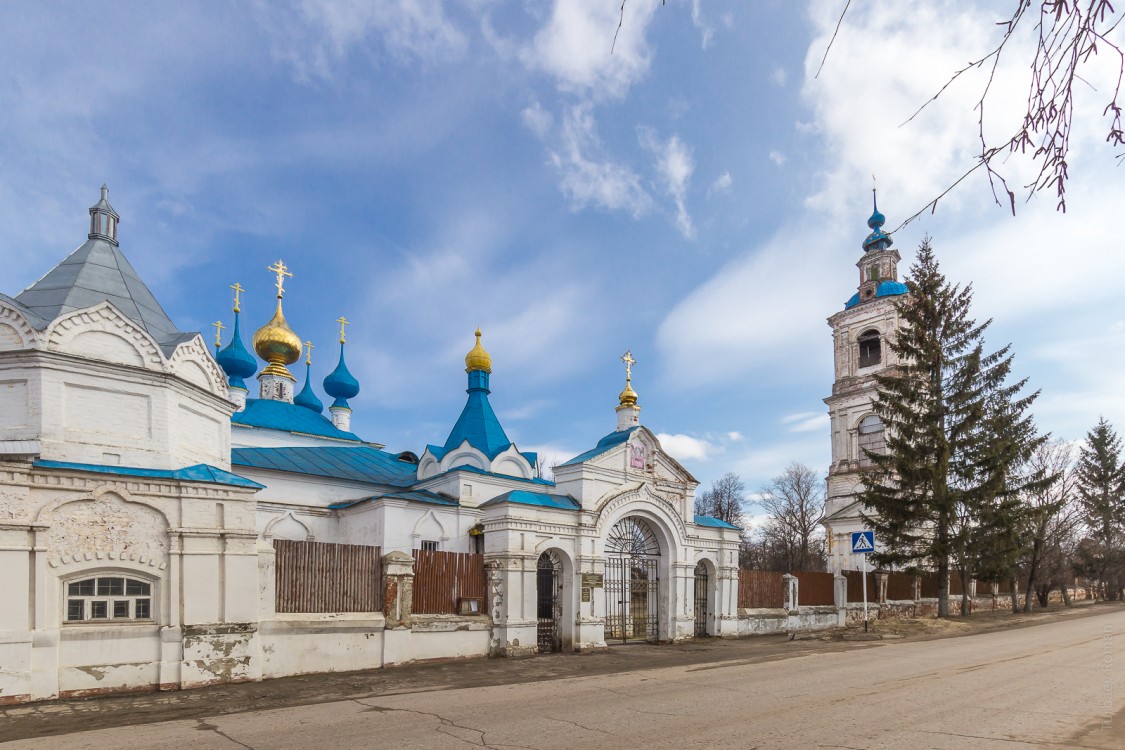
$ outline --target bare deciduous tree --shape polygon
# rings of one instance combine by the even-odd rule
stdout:
[[[1037,596],[1042,606],[1046,606],[1051,590],[1057,586],[1061,588],[1065,600],[1069,605],[1067,585],[1073,578],[1073,554],[1081,522],[1076,496],[1072,449],[1063,440],[1040,445],[1029,462],[1029,471],[1056,478],[1053,482],[1030,493],[1026,499],[1026,550],[1023,566],[1027,574],[1027,583],[1023,611],[1031,611],[1033,593]]]
[[[824,500],[823,480],[810,468],[800,463],[791,463],[762,490],[760,503],[770,516],[761,532],[761,541],[773,557],[781,557],[787,570],[817,570],[823,568],[825,561],[823,539],[818,535]]]
[[[742,528],[744,527],[743,517],[745,498],[745,486],[739,475],[729,472],[712,483],[711,489],[707,490],[697,497],[695,503],[695,514],[709,516]]]

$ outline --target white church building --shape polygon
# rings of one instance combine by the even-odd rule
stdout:
[[[555,468],[551,481],[538,475],[536,456],[510,442],[490,403],[492,362],[479,330],[466,359],[466,403],[443,442],[391,451],[350,431],[350,403],[361,387],[346,364],[345,322],[342,318],[338,366],[322,383],[328,414],[306,371],[302,389],[288,368],[302,357],[302,342],[282,314],[288,268],[275,262],[277,298],[274,314],[244,346],[238,283],[230,339],[213,355],[200,333],[180,331],[129,263],[118,244],[119,219],[105,190],[90,212],[88,240],[31,286],[13,296],[0,295],[0,601],[0,704],[131,690],[170,689],[318,671],[365,668],[422,659],[594,649],[629,639],[660,641],[736,633],[739,529],[693,512],[696,481],[642,424],[630,370],[605,436],[590,436],[590,449]],[[836,316],[838,387],[832,396],[836,517],[846,522],[860,410],[856,394],[873,365],[850,356],[857,337],[891,331],[884,281],[893,277],[896,256],[888,240],[865,255],[859,302]],[[312,542],[378,550],[383,599],[364,611],[297,611],[279,606],[278,546]],[[489,583],[485,600],[451,616],[410,614],[413,559],[420,552],[482,553]],[[345,581],[328,578],[315,584],[330,589]]]

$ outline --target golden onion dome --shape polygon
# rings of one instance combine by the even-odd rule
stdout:
[[[626,386],[619,396],[620,407],[636,407],[638,400],[638,395],[632,388],[629,380],[627,380]]]
[[[269,363],[262,373],[278,375],[294,380],[286,365],[292,364],[299,359],[302,351],[302,343],[299,337],[288,325],[282,311],[281,299],[279,297],[276,312],[270,321],[255,332],[252,341],[254,349],[258,356]]]
[[[491,358],[489,354],[483,347],[481,343],[481,331],[478,327],[475,332],[476,340],[474,347],[465,357],[466,368],[466,372],[479,371],[483,371],[487,373],[491,373]]]

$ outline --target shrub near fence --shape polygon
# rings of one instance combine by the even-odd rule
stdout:
[[[781,572],[739,569],[738,608],[780,608],[784,606],[784,584]]]
[[[285,540],[275,539],[274,543],[275,557],[275,594],[276,612],[284,613],[378,612],[382,610],[381,589],[380,548],[371,546]]]
[[[793,574],[798,580],[798,604],[807,606],[828,605],[835,605],[834,588],[834,577],[833,573],[820,572],[800,571]]]
[[[487,585],[483,555],[477,554],[414,550],[413,612],[420,614],[458,614],[459,599],[466,598],[486,599]]]

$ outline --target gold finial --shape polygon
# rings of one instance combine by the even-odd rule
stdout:
[[[221,321],[217,321],[211,325],[216,329],[215,340],[214,344],[217,350],[221,347],[222,340],[221,337],[222,331],[225,327]]]
[[[282,299],[284,292],[283,284],[285,277],[292,278],[293,274],[288,269],[280,258],[276,263],[266,268],[276,275],[277,280],[275,285],[277,289],[277,295],[278,299]]]
[[[465,357],[466,368],[466,372],[481,371],[491,373],[491,358],[489,354],[483,347],[481,341],[482,334],[479,325],[475,332],[476,341],[474,347]]]
[[[346,343],[345,329],[350,323],[343,315],[335,321],[340,325],[340,334],[339,343],[342,344]]]
[[[237,282],[229,287],[235,292],[233,312],[240,313],[240,295],[246,290],[241,287],[240,283]]]
[[[306,350],[306,365],[311,365],[311,350],[316,347],[307,339],[304,343]]]
[[[619,409],[629,407],[637,407],[638,395],[631,387],[631,367],[637,362],[629,349],[625,354],[620,357],[621,361],[626,365],[626,386],[619,395]]]

